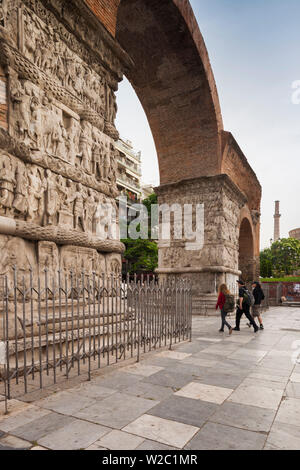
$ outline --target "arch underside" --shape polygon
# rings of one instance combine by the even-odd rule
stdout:
[[[158,155],[161,185],[199,176],[211,176],[221,173],[221,155],[220,132],[223,127],[217,92],[205,45],[188,1],[156,0],[149,2],[142,0],[121,0],[118,12],[116,31],[116,37],[122,47],[129,55],[134,63],[134,67],[128,71],[127,76],[135,90],[147,116],[154,139]]]
[[[251,223],[247,218],[244,218],[241,223],[240,229],[239,242],[239,269],[242,273],[243,279],[247,281],[253,281],[255,277],[254,247],[254,241]]]

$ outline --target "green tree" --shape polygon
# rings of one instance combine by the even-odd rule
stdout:
[[[269,278],[273,276],[272,267],[271,249],[269,248],[268,248],[261,251],[260,256],[260,273],[263,278]]]
[[[271,248],[263,250],[260,254],[260,262],[261,276],[265,278],[290,276],[300,269],[300,241],[292,238],[288,238],[286,239],[282,239],[272,244]]]
[[[158,262],[158,247],[156,243],[152,241],[148,240],[139,239],[135,240],[127,239],[122,241],[126,245],[126,250],[124,254],[124,258],[128,261],[128,269],[130,273],[134,273],[153,272],[157,268]]]
[[[272,244],[271,249],[271,255],[272,267],[273,275],[278,276],[287,275],[291,275],[297,271],[300,267],[300,241],[296,239],[290,238],[282,239]]]
[[[154,272],[158,265],[158,248],[157,243],[151,240],[151,208],[152,204],[157,204],[157,195],[154,193],[141,202],[146,206],[148,213],[148,240],[140,239],[135,240],[129,239],[123,239],[122,242],[126,245],[126,250],[123,256],[128,262],[128,272],[133,273]],[[136,230],[139,230],[138,226]]]

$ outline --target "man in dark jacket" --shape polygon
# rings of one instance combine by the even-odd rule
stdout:
[[[256,323],[250,313],[250,309],[251,305],[250,300],[249,298],[249,301],[245,299],[246,287],[244,281],[240,280],[238,280],[239,288],[239,296],[237,309],[236,314],[236,326],[233,331],[240,331],[240,321],[243,314],[245,314],[245,315],[254,329],[255,334],[259,329]]]
[[[264,299],[265,298],[264,293],[259,282],[253,282],[252,286],[253,290],[253,294],[255,301],[254,305],[252,308],[252,315],[254,318],[258,318],[259,323],[260,325],[260,329],[263,330],[264,329],[263,322],[261,314],[261,303]],[[252,325],[248,324],[249,328]]]

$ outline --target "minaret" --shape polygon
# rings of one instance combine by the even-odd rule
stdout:
[[[274,242],[278,241],[280,238],[280,220],[281,214],[279,213],[279,209],[280,201],[275,201],[275,205],[274,224]]]

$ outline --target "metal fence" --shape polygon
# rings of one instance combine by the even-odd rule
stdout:
[[[139,362],[140,354],[162,347],[172,347],[173,343],[191,339],[192,313],[192,297],[190,284],[184,280],[171,280],[161,283],[148,277],[123,281],[121,276],[79,273],[58,271],[53,274],[46,270],[36,276],[32,271],[25,273],[14,269],[12,275],[1,277],[0,297],[2,306],[0,310],[0,335],[2,354],[1,378],[5,397],[11,399],[12,389],[17,387],[20,392],[26,393],[36,387],[42,388],[47,385],[56,383],[59,377],[68,378],[86,372],[90,380],[91,371],[133,357]]]

